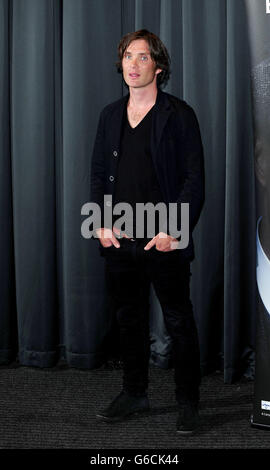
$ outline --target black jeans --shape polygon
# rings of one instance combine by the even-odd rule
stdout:
[[[106,281],[107,287],[116,307],[117,320],[120,330],[120,350],[123,362],[123,388],[131,394],[136,395],[144,394],[148,386],[148,368],[150,352],[149,337],[149,322],[148,318],[149,308],[150,283],[152,283],[163,313],[165,325],[172,340],[172,355],[174,370],[176,400],[179,404],[186,400],[199,401],[200,369],[200,359],[198,337],[190,296],[190,265],[189,261],[182,259],[179,248],[169,252],[162,252],[153,247],[149,251],[145,251],[144,247],[149,240],[142,239],[132,240],[123,238],[119,240],[120,248],[112,246],[105,248],[100,246],[101,253],[105,258]]]

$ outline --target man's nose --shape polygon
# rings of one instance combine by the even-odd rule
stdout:
[[[131,64],[132,66],[137,65],[137,58],[135,57],[133,58],[132,59]]]

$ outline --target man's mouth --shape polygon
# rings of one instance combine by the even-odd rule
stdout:
[[[129,76],[132,78],[138,78],[140,75],[136,73],[129,73]]]

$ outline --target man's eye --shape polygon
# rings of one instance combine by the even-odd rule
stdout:
[[[143,56],[141,57],[142,61],[147,61],[148,59],[148,57],[147,56]]]
[[[127,55],[129,54],[125,55],[125,58],[128,59],[132,56],[131,55]]]

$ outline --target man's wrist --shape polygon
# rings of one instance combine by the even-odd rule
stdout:
[[[94,237],[96,238],[100,238],[101,233],[102,229],[103,228],[97,228],[99,229],[95,229],[94,232]]]

